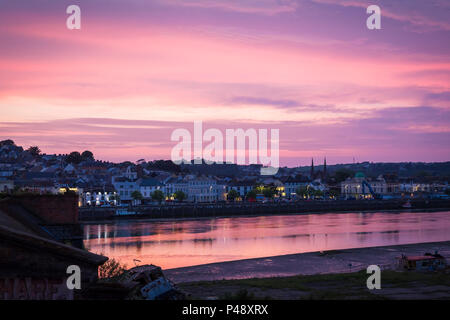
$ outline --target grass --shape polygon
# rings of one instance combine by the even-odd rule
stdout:
[[[308,275],[302,275],[287,277],[259,278],[236,280],[205,281],[181,284],[180,286],[187,291],[191,289],[195,292],[202,292],[202,288],[208,288],[210,292],[218,292],[219,299],[236,300],[244,300],[259,299],[263,297],[256,297],[254,292],[267,293],[266,299],[270,299],[270,296],[274,296],[284,290],[288,294],[297,295],[302,299],[326,300],[333,299],[385,299],[381,292],[375,293],[367,289],[366,282],[369,275],[364,270],[360,272],[336,274]],[[382,288],[422,288],[439,285],[448,286],[450,289],[450,275],[442,273],[432,273],[400,272],[388,270],[383,270],[381,274],[381,284]],[[235,291],[230,293],[230,289]]]

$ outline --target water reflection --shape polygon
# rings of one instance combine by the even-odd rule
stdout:
[[[134,259],[138,259],[143,263],[152,263],[166,268],[171,268],[223,261],[314,251],[374,246],[450,240],[450,212],[378,212],[376,213],[338,213],[282,216],[239,217],[215,219],[172,221],[119,221],[108,224],[93,224],[85,225],[85,246],[91,251],[115,258],[131,267]]]

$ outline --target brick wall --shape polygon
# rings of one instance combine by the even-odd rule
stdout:
[[[78,195],[67,193],[63,195],[22,195],[14,196],[12,200],[16,203],[18,203],[43,219],[47,224],[74,224],[78,223]]]

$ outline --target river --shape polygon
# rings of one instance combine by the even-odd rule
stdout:
[[[450,212],[394,211],[393,212],[333,213],[219,218],[188,220],[122,220],[98,224],[92,223],[84,225],[85,247],[92,252],[101,253],[131,267],[135,265],[150,264],[158,265],[165,269],[234,260],[328,250],[442,241],[450,241]]]

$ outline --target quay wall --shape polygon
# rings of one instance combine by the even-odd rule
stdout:
[[[291,203],[236,203],[214,204],[201,204],[183,203],[156,205],[151,205],[131,206],[126,208],[129,214],[121,215],[116,215],[116,208],[103,208],[99,207],[85,208],[80,208],[79,213],[79,217],[80,221],[89,221],[115,219],[129,219],[140,218],[153,219],[186,218],[216,217],[227,216],[269,215],[311,213],[330,212],[361,211],[386,210],[409,210],[402,207],[406,202],[403,200],[340,200],[324,201],[316,200],[314,201],[302,201]],[[450,200],[446,199],[435,199],[431,200],[411,200],[412,209],[450,209]],[[118,210],[124,210],[125,208],[121,208]]]

